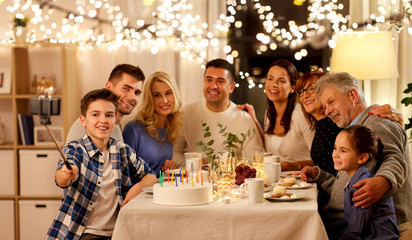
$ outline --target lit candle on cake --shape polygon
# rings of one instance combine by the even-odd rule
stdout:
[[[201,172],[201,184],[203,187],[203,172]]]
[[[162,171],[159,171],[159,184],[163,187],[162,175]]]
[[[197,171],[196,179],[197,181],[195,182],[199,183],[199,173],[198,175],[199,171]]]
[[[191,177],[192,187],[194,187],[193,174],[193,169],[192,172]]]
[[[189,176],[188,178],[189,173],[187,169],[186,170],[186,180],[188,184],[188,180]]]
[[[167,169],[167,177],[169,183],[169,169]]]
[[[174,172],[172,172],[171,183],[171,185],[173,185],[174,179]]]

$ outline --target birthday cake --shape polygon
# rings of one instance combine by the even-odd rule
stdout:
[[[213,201],[213,191],[212,184],[204,182],[204,183],[197,182],[192,185],[191,181],[182,185],[180,181],[176,187],[176,184],[172,184],[166,181],[162,184],[158,183],[153,186],[153,201],[155,204],[166,205],[172,205],[176,206],[183,205],[200,205],[210,203]]]

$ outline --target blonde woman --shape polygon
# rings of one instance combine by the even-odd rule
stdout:
[[[167,73],[161,72],[154,72],[145,83],[141,100],[135,120],[128,123],[123,130],[123,134],[124,142],[130,145],[136,151],[137,155],[144,159],[147,164],[158,174],[160,170],[173,169],[179,166],[171,160],[173,155],[173,145],[175,142],[182,123],[182,115],[180,111],[181,105],[181,101],[176,82]]]

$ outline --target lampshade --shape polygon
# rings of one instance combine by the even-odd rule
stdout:
[[[390,32],[353,32],[351,33],[347,33],[339,34],[338,39],[332,53],[330,67],[332,72],[347,72],[360,80],[373,80],[399,78],[395,48]]]

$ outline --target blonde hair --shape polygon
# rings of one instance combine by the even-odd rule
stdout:
[[[182,112],[180,111],[181,105],[181,101],[180,96],[177,85],[175,81],[171,76],[164,72],[154,72],[145,82],[144,86],[141,100],[136,117],[136,120],[141,121],[145,127],[146,132],[151,136],[155,138],[159,143],[165,139],[160,139],[156,126],[158,120],[155,114],[155,109],[153,97],[152,92],[152,87],[155,82],[162,82],[167,84],[172,90],[175,102],[174,106],[171,113],[167,117],[166,124],[165,122],[166,133],[169,143],[174,144],[175,142],[181,126],[182,126]]]

